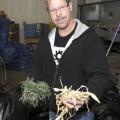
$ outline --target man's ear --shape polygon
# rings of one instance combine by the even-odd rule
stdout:
[[[71,0],[69,4],[70,10],[71,12],[73,8],[72,6],[72,4]]]

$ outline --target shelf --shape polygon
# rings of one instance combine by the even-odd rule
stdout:
[[[100,22],[104,23],[102,24],[103,26],[105,22],[110,25],[114,25],[114,22],[116,26],[119,22],[120,18],[118,12],[120,9],[119,4],[120,6],[120,0],[107,0],[105,1],[101,0],[101,2],[85,3],[87,4],[83,3],[81,5],[79,1],[78,8],[78,19],[79,19],[83,22],[87,24],[88,23],[93,23],[91,24],[96,23],[101,24]],[[113,6],[114,8],[114,9],[112,8]],[[112,21],[113,23],[113,24],[111,23]]]
[[[26,44],[39,44],[40,39],[38,38],[34,38],[30,37],[32,38],[26,37],[25,40]]]
[[[35,49],[37,44],[39,44],[40,40],[40,38],[35,37],[33,37],[29,38],[31,37],[26,37],[25,40],[26,44],[30,46],[33,51]]]
[[[83,6],[81,7],[86,6],[99,4],[105,4],[115,2],[120,2],[120,0],[110,0],[106,1],[102,1],[100,2],[88,3],[81,4],[77,5],[80,7]]]
[[[116,29],[120,21],[120,17],[119,13],[120,9],[120,0],[99,0],[97,3],[97,0],[96,1],[91,0],[92,3],[85,3],[85,0],[81,3],[80,2],[81,0],[79,1],[78,6],[78,19],[79,19],[84,23],[93,28],[94,28],[99,37],[102,39],[105,44],[106,49],[107,51],[110,45],[114,35],[116,31]],[[117,35],[115,39],[111,49],[110,52],[107,57],[109,64],[110,68],[110,72],[115,75],[118,74],[119,74],[119,81],[120,79],[120,30],[119,30]]]

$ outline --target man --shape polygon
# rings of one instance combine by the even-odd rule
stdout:
[[[73,19],[71,14],[72,12],[72,4],[71,0],[46,0],[47,8],[48,11],[53,23],[57,26],[53,29],[51,31],[47,37],[45,36],[41,41],[39,46],[36,50],[33,55],[32,64],[30,74],[29,76],[34,78],[34,80],[44,80],[49,83],[50,87],[52,88],[56,87],[57,88],[61,88],[61,80],[64,86],[65,85],[69,87],[72,85],[75,90],[81,86],[82,85],[84,85],[88,87],[89,91],[93,93],[99,98],[103,95],[104,91],[109,87],[108,73],[109,75],[108,68],[108,64],[105,55],[105,50],[103,45],[96,34],[95,34],[94,30],[90,28],[76,19]],[[73,119],[72,117],[71,119],[78,120],[92,120],[95,118],[94,117],[93,113],[88,113],[86,112],[86,108],[81,107],[78,113],[77,112]],[[53,94],[50,105],[50,119],[53,120],[55,119],[56,112],[56,108],[55,97]],[[63,100],[63,104],[70,108],[70,109],[74,107],[75,102],[70,99],[68,100]],[[84,103],[81,103],[81,101],[75,100],[77,105],[80,106],[84,106]],[[92,102],[91,98],[88,102],[92,103]]]

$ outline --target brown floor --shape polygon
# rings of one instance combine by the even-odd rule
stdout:
[[[21,71],[7,70],[6,74],[7,82],[5,86],[6,89],[11,90],[11,88],[16,88],[16,86],[17,86],[22,82],[26,80],[27,76],[26,71]],[[17,119],[15,120],[27,120],[26,117],[27,114],[28,116],[27,110],[28,112],[28,108],[26,111],[26,108],[22,105],[20,104],[22,103],[17,102],[16,106],[17,116],[16,114]],[[111,73],[115,75],[117,74],[115,73],[120,73],[120,63],[119,59],[118,61],[110,61],[112,60],[109,61],[110,69]],[[12,92],[14,93],[12,94],[16,93],[18,94],[14,95],[15,96],[19,94],[16,92]],[[29,119],[32,120],[39,120],[37,119]],[[15,99],[18,98],[20,97],[15,97]],[[0,73],[0,78],[1,76],[1,71]],[[41,117],[40,119],[42,120]]]
[[[11,70],[7,70],[6,75],[7,82],[5,86],[5,88],[10,89],[8,88],[12,88],[20,84],[18,83],[22,83],[21,82],[26,80],[27,77],[26,72],[27,71],[19,71]],[[118,75],[118,73],[120,77],[120,56],[118,57],[114,58],[116,57],[108,57],[109,64],[110,68],[110,72],[114,75]],[[2,74],[0,71],[0,76],[1,78],[1,74]]]
[[[6,79],[7,81],[4,86],[5,86],[6,89],[10,89],[15,87],[19,85],[21,82],[25,81],[27,76],[26,75],[26,71],[20,71],[10,70],[6,70]],[[3,77],[3,72],[2,75]]]
[[[119,81],[117,82],[120,82],[120,59],[120,54],[118,55],[111,56],[113,55],[109,56],[108,57],[109,65],[109,69],[112,75],[113,74],[116,78],[117,76],[117,78]]]

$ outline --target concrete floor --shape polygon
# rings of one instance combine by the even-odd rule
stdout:
[[[113,74],[116,78],[117,76],[117,78],[119,81],[120,83],[120,54],[113,54],[115,53],[111,54],[107,57],[108,59],[109,65],[109,69],[112,75]]]
[[[10,70],[6,70],[6,75],[7,83],[5,84],[5,88],[9,89],[14,87],[18,85],[20,85],[18,84],[26,80],[27,76],[26,71],[20,71]],[[120,78],[119,79],[120,75],[119,77],[120,74],[120,56],[115,57],[114,55],[114,57],[110,56],[108,56],[109,66],[110,72],[114,75],[118,77],[119,80]],[[1,74],[4,74],[0,72],[0,77],[4,75]]]
[[[27,76],[26,71],[19,71],[11,70],[7,70],[6,72],[6,76],[7,82],[4,86],[7,90],[11,90],[12,88],[16,88],[20,83],[26,80]],[[35,119],[29,118],[29,119],[25,116],[29,113],[25,113],[30,109],[26,109],[26,107],[25,107],[19,102],[18,101],[16,105],[17,107],[16,106],[17,110],[16,108],[17,113],[16,111],[17,115],[16,113],[17,120],[22,120],[20,119],[25,120],[37,120],[39,119]],[[108,60],[109,62],[110,72],[117,77],[118,75],[119,72],[120,74],[120,61],[117,57],[116,61],[115,59],[111,59],[109,56]],[[14,98],[15,100],[18,96],[19,98],[18,93],[19,95],[18,91],[16,92],[17,91],[13,91],[13,94],[16,94],[12,96],[14,96]],[[2,74],[0,71],[0,78]],[[17,94],[17,97],[16,96]]]
[[[6,80],[7,80],[5,84],[4,85],[5,89],[9,89],[13,88],[17,86],[22,82],[25,81],[27,76],[26,75],[26,71],[20,71],[10,70],[6,70]],[[3,74],[4,73],[0,73],[0,75],[3,76]],[[1,75],[1,74],[2,74],[2,75]]]

